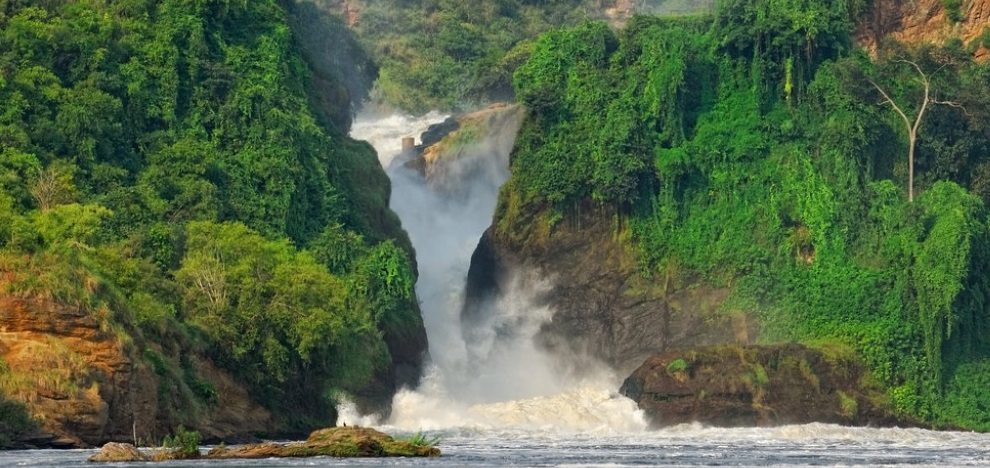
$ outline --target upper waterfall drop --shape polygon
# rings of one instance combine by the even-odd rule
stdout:
[[[484,306],[485,317],[466,330],[461,323],[468,269],[479,239],[492,222],[500,188],[509,178],[509,157],[524,113],[516,106],[497,105],[453,120],[435,111],[420,117],[397,115],[358,115],[350,135],[368,141],[375,147],[393,185],[390,206],[398,214],[416,250],[419,274],[416,290],[421,303],[430,346],[431,364],[419,389],[404,389],[394,399],[391,416],[386,422],[360,415],[346,405],[340,409],[341,421],[351,424],[384,425],[406,430],[438,430],[461,427],[493,429],[554,429],[562,431],[600,431],[641,432],[647,426],[634,402],[617,394],[618,379],[592,362],[583,363],[579,377],[536,344],[534,337],[553,314],[535,298],[552,287],[552,278],[545,278],[535,271],[514,271],[508,288]],[[411,152],[402,146],[440,123],[449,134],[437,144]],[[435,139],[438,127],[428,136]]]

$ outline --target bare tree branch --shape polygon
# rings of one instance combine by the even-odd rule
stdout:
[[[931,77],[938,73],[950,64],[946,63],[942,65],[930,75],[925,73],[920,65],[913,61],[902,59],[898,59],[893,62],[909,64],[917,71],[920,81],[924,88],[924,95],[919,109],[913,120],[913,125],[907,114],[891,97],[885,90],[874,81],[867,77],[867,81],[877,89],[884,98],[885,103],[889,103],[903,120],[908,134],[909,142],[909,152],[908,156],[909,170],[909,179],[908,184],[909,202],[913,202],[914,196],[914,159],[918,136],[923,119],[930,105],[944,105],[961,109],[968,115],[968,111],[960,104],[955,102],[939,100],[932,97],[932,86]]]

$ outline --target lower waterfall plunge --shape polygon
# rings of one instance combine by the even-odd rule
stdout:
[[[471,256],[482,234],[491,225],[500,186],[509,179],[509,158],[519,121],[506,125],[459,148],[456,159],[444,161],[443,180],[426,180],[421,172],[407,164],[409,152],[403,153],[403,138],[424,133],[431,125],[443,122],[447,116],[431,113],[421,117],[360,115],[353,126],[352,137],[369,141],[375,147],[392,183],[391,208],[398,214],[416,249],[419,275],[416,287],[429,339],[431,359],[419,389],[402,389],[394,399],[391,416],[385,422],[374,416],[359,415],[350,404],[341,405],[340,422],[390,427],[409,431],[459,428],[530,429],[573,431],[640,432],[647,426],[634,402],[616,393],[620,381],[603,368],[592,372],[584,368],[580,379],[564,371],[554,357],[540,350],[533,340],[541,325],[551,318],[552,311],[534,304],[533,298],[553,284],[534,271],[515,271],[509,288],[484,308],[489,312],[479,325],[466,332],[462,329],[460,317]]]

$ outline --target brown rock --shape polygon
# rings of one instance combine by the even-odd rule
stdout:
[[[349,457],[429,457],[440,456],[440,450],[431,444],[415,444],[409,441],[396,440],[388,435],[373,429],[357,427],[341,427],[318,430],[312,433],[306,441],[286,444],[268,443],[248,445],[239,447],[213,449],[207,454],[207,458],[216,459],[296,458],[318,456]]]
[[[952,38],[960,38],[964,43],[973,45],[974,55],[977,59],[986,59],[989,55],[987,49],[977,43],[990,27],[990,0],[975,0],[961,2],[960,11],[964,18],[958,23],[949,18],[942,0],[920,0],[909,2],[898,0],[877,0],[871,3],[872,9],[860,19],[856,32],[857,43],[874,52],[881,42],[887,37],[910,44],[933,43],[943,43]]]
[[[423,144],[416,148],[418,153],[413,158],[400,162],[421,174],[432,189],[457,196],[466,194],[479,179],[479,173],[498,171],[503,179],[508,177],[509,157],[514,145],[516,135],[524,118],[524,109],[517,104],[494,103],[483,109],[449,118],[443,122],[432,126],[420,136]],[[489,177],[480,177],[481,181],[487,181]]]
[[[89,462],[105,463],[112,462],[136,462],[149,461],[150,459],[131,444],[110,442],[104,445],[99,452],[88,459]]]
[[[495,223],[484,235],[472,257],[462,319],[467,334],[482,329],[492,311],[487,305],[491,299],[511,289],[514,271],[538,271],[541,276],[553,278],[553,287],[538,298],[536,306],[547,305],[554,311],[551,319],[542,326],[537,338],[543,346],[558,356],[591,356],[604,362],[620,373],[629,373],[651,355],[666,350],[718,344],[747,343],[758,338],[758,328],[746,313],[727,314],[719,310],[728,295],[728,290],[699,285],[687,287],[662,279],[644,279],[629,245],[616,237],[616,211],[590,202],[576,206],[555,225],[549,222],[549,210],[535,213],[515,208],[519,203],[505,196],[516,197],[514,192],[503,193]]]
[[[819,422],[855,425],[889,425],[900,423],[888,408],[884,391],[871,385],[869,375],[860,365],[852,353],[838,348],[818,350],[795,344],[763,346],[726,346],[667,352],[650,358],[625,381],[620,392],[634,400],[643,409],[654,426],[666,426],[691,422],[698,422],[719,426],[760,426]]]
[[[160,380],[137,351],[139,345],[121,337],[126,324],[111,325],[110,310],[89,310],[85,305],[64,303],[43,294],[15,294],[7,292],[7,284],[18,280],[19,273],[0,271],[0,371],[8,385],[6,398],[23,403],[50,437],[40,441],[39,447],[91,447],[112,440],[131,440],[135,433],[142,439],[155,439],[167,434],[181,422],[193,426],[209,439],[271,431],[273,424],[271,415],[252,400],[242,385],[207,361],[190,356],[203,379],[211,383],[217,391],[218,401],[212,406],[195,408],[199,421],[178,421],[177,413],[199,403],[181,398],[181,391],[172,384],[170,394],[160,394]],[[94,290],[101,286],[91,285]]]

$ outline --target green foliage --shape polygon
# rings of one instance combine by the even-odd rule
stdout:
[[[422,326],[413,291],[414,276],[409,242],[388,206],[389,185],[371,146],[347,138],[352,103],[367,95],[366,83],[376,72],[344,25],[275,0],[243,1],[132,0],[113,2],[0,2],[0,157],[0,269],[14,294],[35,294],[83,307],[134,348],[159,378],[162,405],[183,421],[195,421],[196,412],[217,400],[216,389],[196,371],[197,363],[208,356],[256,390],[258,399],[291,421],[309,418],[323,425],[333,415],[329,389],[360,390],[390,359],[381,336],[396,325]],[[314,39],[300,48],[300,37]]]
[[[965,15],[962,11],[962,0],[941,0],[941,3],[946,12],[948,19],[956,23],[962,22],[966,19]]]
[[[37,423],[31,416],[23,404],[15,401],[8,400],[2,391],[0,391],[0,450],[10,448],[15,441],[20,437],[28,434],[37,429]],[[11,372],[7,363],[0,359],[0,378]]]
[[[987,393],[990,389],[990,362],[984,360],[967,362],[961,365],[954,371],[953,376],[949,381],[945,397],[939,404],[939,422],[949,426],[963,427],[986,432],[990,430],[990,406]]]
[[[433,448],[437,446],[442,439],[440,436],[429,436],[421,432],[419,432],[406,439],[400,439],[399,442],[406,442],[417,448]]]
[[[423,112],[430,109],[460,109],[482,101],[511,99],[513,95],[511,79],[512,72],[528,53],[529,47],[526,42],[542,32],[561,25],[574,24],[591,17],[591,10],[598,6],[590,0],[568,0],[551,2],[506,0],[377,0],[364,4],[356,29],[364,44],[381,68],[375,94],[385,102],[413,112]]]
[[[688,369],[688,365],[686,361],[682,358],[678,358],[668,364],[666,369],[669,374],[674,374],[686,371]]]
[[[840,390],[838,393],[840,409],[842,415],[848,418],[854,418],[857,414],[859,410],[858,402],[854,397],[850,396]]]
[[[176,430],[174,434],[167,436],[163,439],[162,447],[174,450],[177,455],[181,458],[198,458],[200,455],[199,446],[202,438],[198,432],[186,430],[181,424]]]
[[[990,136],[984,117],[990,108],[985,86],[988,66],[974,64],[959,47],[883,50],[876,62],[850,49],[851,16],[864,6],[858,2],[761,2],[742,0],[722,2],[714,20],[636,18],[618,35],[597,23],[545,33],[515,75],[516,91],[531,115],[521,130],[512,162],[512,178],[502,193],[497,224],[502,233],[516,240],[533,213],[562,213],[566,217],[590,200],[619,213],[620,223],[629,226],[643,277],[664,279],[683,288],[697,282],[732,290],[731,305],[759,317],[763,341],[824,341],[850,347],[869,366],[876,381],[889,390],[892,403],[902,414],[939,425],[981,428],[987,417],[986,409],[962,395],[984,377],[978,363],[990,356],[985,303],[990,295],[986,272],[990,238],[984,168]],[[966,107],[933,106],[920,132],[918,158],[920,196],[913,205],[905,200],[906,163],[902,124],[876,104],[877,95],[866,76],[889,87],[894,98],[909,104],[918,100],[917,71],[900,60],[907,57],[929,72],[937,99],[955,101]],[[765,380],[756,369],[751,377],[755,385]],[[850,402],[843,402],[843,412],[853,412]]]

